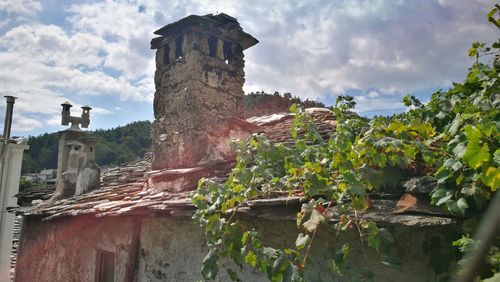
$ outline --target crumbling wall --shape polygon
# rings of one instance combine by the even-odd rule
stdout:
[[[187,218],[155,218],[143,220],[141,231],[141,245],[139,253],[139,258],[138,281],[203,281],[200,271],[203,259],[207,253],[206,243],[201,228],[195,225],[193,221]],[[246,269],[246,271],[240,272],[240,278],[244,281],[268,281],[266,277],[261,273]],[[217,281],[231,281],[225,269],[221,268]],[[233,271],[239,269],[229,262],[225,262],[224,266],[232,266]]]
[[[84,216],[72,217],[56,221],[42,222],[40,217],[30,216],[24,218],[18,254],[15,281],[94,281],[97,255],[97,250],[104,250],[115,253],[115,281],[124,281],[127,263],[129,259],[130,245],[132,241],[133,220],[128,218],[107,218],[97,219],[91,216]]]
[[[200,271],[203,259],[207,253],[203,231],[188,217],[148,217],[140,219],[139,247],[135,248],[133,243],[134,224],[139,222],[127,217],[114,217],[98,219],[81,216],[54,222],[40,222],[40,218],[30,216],[25,219],[20,243],[16,273],[16,281],[94,281],[96,262],[96,250],[101,249],[115,253],[115,281],[124,281],[127,270],[127,264],[133,265],[134,281],[203,281]],[[452,271],[455,264],[451,246],[453,226],[431,227],[393,226],[389,228],[395,240],[390,251],[391,260],[365,245],[365,252],[359,243],[358,233],[354,231],[337,237],[336,232],[330,226],[322,226],[317,233],[309,257],[311,261],[308,265],[305,273],[306,281],[372,281],[438,281]],[[298,231],[294,221],[278,220],[248,219],[247,223],[261,232],[264,243],[279,248],[293,247]],[[268,281],[266,276],[246,265],[241,268],[228,259],[222,265],[216,281],[230,281],[225,266],[237,272],[242,281]],[[345,242],[351,247],[343,278],[334,273],[332,260]],[[440,269],[441,274],[435,274],[436,267]],[[393,264],[387,267],[388,261]]]
[[[399,263],[394,261],[391,267],[383,264],[383,255],[366,246],[364,253],[359,243],[359,235],[354,231],[338,238],[332,228],[323,226],[317,234],[309,257],[312,262],[308,266],[305,273],[306,281],[353,281],[357,279],[363,280],[362,273],[368,281],[385,281],[436,281],[444,275],[435,275],[431,263],[441,259],[445,266],[449,263],[446,272],[450,271],[454,263],[450,256],[451,242],[449,237],[450,227],[413,227],[395,226],[391,228],[395,241],[390,251],[391,257],[399,259]],[[207,253],[205,242],[202,230],[187,218],[154,218],[143,220],[141,232],[141,244],[139,255],[138,281],[203,281],[200,272],[202,261]],[[293,247],[298,231],[294,222],[262,220],[249,220],[260,232],[266,243],[276,247]],[[351,248],[344,277],[337,276],[333,269],[332,260],[344,243],[350,244]],[[233,270],[238,272],[242,281],[269,281],[262,273],[252,270],[247,264],[241,269],[228,260],[222,265],[229,266]],[[442,242],[432,254],[425,247],[434,238],[439,238]],[[230,281],[225,269],[221,267],[217,281]]]

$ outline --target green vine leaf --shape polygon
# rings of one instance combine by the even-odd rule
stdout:
[[[468,207],[468,205],[465,199],[463,198],[461,198],[456,201],[447,200],[445,203],[449,211],[456,215],[463,216],[465,216],[465,212]]]
[[[204,278],[207,279],[215,279],[218,273],[219,267],[218,268],[219,260],[219,255],[217,250],[212,248],[203,260],[203,262],[201,272]]]
[[[478,169],[482,164],[488,162],[490,159],[489,149],[487,145],[488,144],[483,144],[482,148],[477,140],[471,140],[467,145],[465,154],[463,155],[463,159],[474,169]]]
[[[460,126],[462,122],[462,119],[460,113],[457,113],[455,117],[451,123],[449,130],[450,135],[455,135],[457,133]]]
[[[500,149],[498,149],[494,152],[494,156],[493,159],[494,165],[499,166],[500,166]]]
[[[251,250],[245,257],[245,263],[246,263],[252,266],[252,267],[256,267],[257,259],[255,255]]]
[[[491,188],[491,191],[494,192],[500,187],[500,169],[496,167],[491,166],[486,169],[486,170],[482,176],[482,180],[485,185]]]
[[[454,155],[458,158],[463,158],[467,150],[466,144],[463,142],[458,144],[457,144],[455,148],[453,150]]]
[[[296,246],[299,250],[304,248],[309,242],[310,240],[310,236],[307,234],[299,233],[299,234],[296,240],[295,244]]]

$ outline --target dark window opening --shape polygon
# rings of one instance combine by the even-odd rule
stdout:
[[[230,64],[236,58],[239,56],[241,56],[243,50],[241,46],[242,45],[226,42],[224,42],[223,49],[224,55],[224,59],[228,61]]]
[[[168,46],[164,46],[163,49],[163,64],[166,65],[170,63],[169,57],[170,49]]]
[[[96,282],[114,282],[115,262],[115,255],[114,253],[102,250],[97,250],[96,267]]]
[[[175,43],[175,57],[178,58],[182,57],[183,55],[182,48],[183,38],[180,36],[176,38]]]
[[[214,36],[209,36],[208,40],[209,52],[209,56],[216,57],[217,53],[217,38]]]
[[[90,146],[90,152],[93,152],[93,148],[94,147]]]
[[[224,60],[228,60],[230,63],[234,56],[234,53],[232,47],[233,44],[232,44],[228,42],[224,42],[223,47]]]

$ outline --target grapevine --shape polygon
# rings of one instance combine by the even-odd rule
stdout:
[[[413,96],[406,96],[402,102],[410,108],[407,112],[389,117],[377,117],[369,120],[353,113],[356,104],[351,96],[340,96],[332,110],[336,116],[337,126],[330,139],[323,140],[307,113],[295,105],[289,110],[296,115],[290,132],[295,144],[289,145],[272,143],[263,136],[256,134],[241,142],[236,148],[237,164],[223,184],[206,179],[201,180],[192,200],[197,209],[194,218],[205,230],[209,252],[203,261],[202,272],[205,279],[213,279],[218,275],[221,258],[229,257],[239,266],[246,264],[266,274],[271,281],[302,281],[304,269],[308,267],[310,251],[317,230],[327,224],[332,224],[339,233],[354,229],[359,235],[361,245],[378,249],[392,240],[389,232],[358,215],[370,207],[370,193],[399,190],[404,179],[421,176],[431,176],[437,178],[437,187],[431,192],[432,203],[456,216],[477,219],[485,210],[500,184],[500,58],[500,40],[490,45],[474,43],[468,54],[476,59],[465,80],[454,84],[449,90],[435,92],[428,103],[423,103]],[[298,193],[307,199],[297,216],[297,236],[294,247],[280,249],[265,245],[261,236],[255,229],[238,219],[238,209],[241,204],[251,200],[270,197],[277,191],[293,195]],[[482,274],[484,279],[499,272],[498,243],[490,249],[489,268]],[[341,273],[342,263],[349,252],[349,246],[345,243],[338,251],[335,270]],[[453,244],[464,250],[471,244],[470,230],[465,230],[464,236]],[[488,14],[489,20],[500,28],[500,22],[495,16],[500,14],[498,7]],[[237,272],[227,268],[228,275],[234,280],[238,280]],[[331,207],[342,212],[338,218],[332,218]],[[488,56],[497,56],[489,63],[479,62]]]

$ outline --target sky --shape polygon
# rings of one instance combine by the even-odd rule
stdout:
[[[165,25],[192,14],[199,15],[225,13],[237,18],[243,29],[261,42],[245,51],[246,75],[244,91],[289,92],[300,97],[321,101],[331,106],[339,94],[353,95],[357,104],[357,112],[366,116],[385,115],[406,110],[401,102],[404,95],[411,94],[426,102],[434,91],[450,87],[452,82],[463,80],[472,61],[467,55],[467,50],[474,41],[490,42],[498,38],[498,32],[487,21],[485,15],[495,2],[484,0],[408,0],[388,1],[342,0],[280,1],[264,0],[242,1],[190,0],[112,1],[0,0],[0,94],[17,96],[12,127],[12,136],[32,136],[64,129],[60,124],[61,103],[67,101],[74,105],[72,115],[81,115],[81,105],[92,106],[90,129],[107,129],[140,120],[153,120],[154,72],[154,53],[149,44],[154,31]],[[3,100],[0,104],[0,116],[2,131],[5,106]]]

